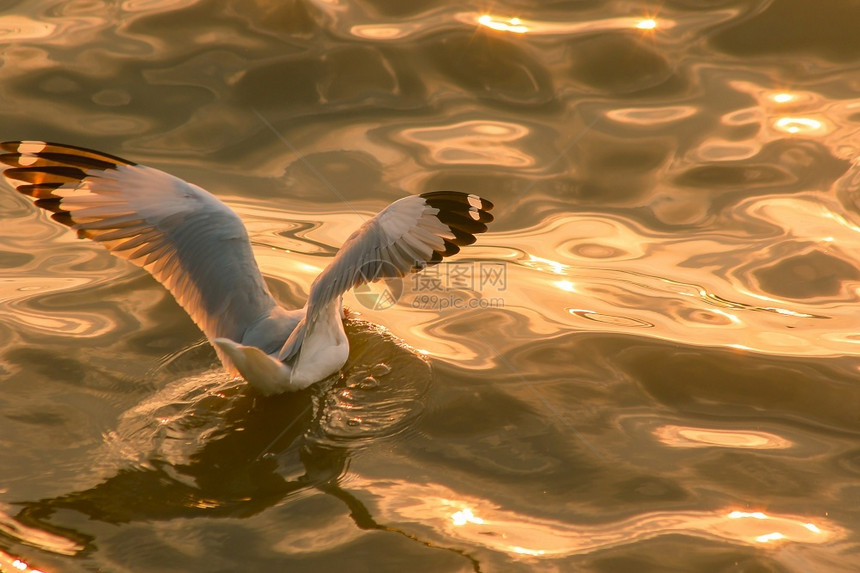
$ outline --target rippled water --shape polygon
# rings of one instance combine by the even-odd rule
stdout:
[[[0,10],[2,139],[49,139],[99,149],[166,170],[208,188],[242,215],[272,290],[285,305],[301,306],[310,282],[362,218],[408,193],[450,188],[480,194],[497,204],[491,232],[434,275],[407,280],[397,306],[373,309],[350,294],[352,355],[340,378],[301,394],[262,399],[225,374],[192,322],[151,277],[55,224],[6,185],[0,194],[0,453],[0,570],[85,571],[854,571],[860,569],[860,399],[856,303],[860,297],[860,137],[858,3],[839,0],[611,2],[482,3],[303,0],[7,2]]]

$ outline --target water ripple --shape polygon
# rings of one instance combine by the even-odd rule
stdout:
[[[341,377],[315,392],[262,400],[225,376],[199,331],[156,282],[50,221],[7,187],[0,196],[4,222],[0,252],[0,413],[4,461],[0,466],[0,566],[48,570],[235,570],[325,568],[374,556],[379,570],[454,570],[611,569],[630,562],[705,571],[735,562],[740,569],[840,570],[856,552],[857,405],[860,218],[856,6],[836,0],[764,2],[674,2],[659,6],[598,2],[475,6],[433,1],[74,0],[26,3],[1,16],[3,125],[7,138],[46,138],[93,147],[170,171],[215,193],[241,214],[269,288],[288,307],[304,305],[309,285],[357,225],[405,194],[452,188],[485,196],[497,204],[492,229],[435,274],[404,281],[402,298],[391,309],[368,309],[348,294],[354,359]],[[446,281],[455,269],[471,271],[474,281]]]

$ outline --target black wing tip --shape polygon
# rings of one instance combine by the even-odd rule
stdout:
[[[69,212],[63,208],[62,199],[54,193],[57,189],[77,185],[95,172],[115,169],[121,165],[134,166],[133,162],[87,148],[71,145],[40,141],[0,141],[0,164],[7,166],[2,172],[18,192],[34,199],[37,206],[51,213],[51,218],[64,225],[75,228],[76,223]],[[79,236],[85,233],[79,231]]]
[[[473,194],[451,191],[436,191],[420,195],[430,207],[437,209],[436,217],[453,231],[457,230],[471,235],[487,232],[487,225],[495,219],[489,211],[493,207],[492,203]]]
[[[490,211],[495,207],[492,202],[477,195],[458,191],[433,191],[424,193],[419,196],[432,206],[436,206],[432,203],[443,201],[462,204],[471,206],[482,211]]]
[[[87,175],[83,170],[77,167],[65,165],[37,166],[32,167],[23,165],[19,167],[13,167],[6,169],[3,173],[7,178],[31,184],[37,184],[59,183],[84,179]]]
[[[104,169],[121,165],[133,166],[138,164],[123,158],[88,148],[69,144],[31,140],[20,140],[0,142],[0,150],[6,152],[6,156],[34,156],[62,162],[63,158],[73,161],[75,166]]]
[[[56,183],[49,183],[31,184],[21,183],[17,185],[16,189],[20,193],[38,200],[39,199],[56,198],[52,191],[62,187],[62,183],[54,182]]]
[[[454,255],[460,252],[460,246],[448,239],[443,239],[444,247],[442,250],[434,250],[429,260],[425,261],[424,267],[429,267],[437,265],[446,258]]]
[[[449,228],[454,237],[444,239],[444,248],[433,253],[432,259],[428,261],[428,265],[436,264],[444,258],[458,253],[461,246],[471,245],[477,241],[476,235],[488,231],[487,224],[492,222],[494,218],[490,211],[494,206],[492,202],[473,194],[455,191],[434,191],[421,194],[427,205],[438,210],[435,216]]]
[[[78,146],[39,141],[4,141],[0,145],[0,164],[7,166],[3,171],[3,175],[13,184],[20,193],[37,199],[57,197],[51,191],[69,184],[74,185],[97,172],[116,168],[122,165],[134,166],[134,163],[121,158]]]

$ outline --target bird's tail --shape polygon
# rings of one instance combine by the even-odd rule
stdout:
[[[330,302],[321,311],[302,319],[288,338],[276,358],[291,366],[291,383],[297,387],[304,387],[321,380],[338,371],[346,361],[349,351],[349,345],[344,330],[341,300],[339,296],[335,301]]]
[[[293,387],[291,383],[291,367],[268,355],[258,348],[251,346],[246,346],[225,338],[216,338],[212,342],[233,365],[250,385],[265,395],[269,395],[291,390],[298,390],[300,387]]]

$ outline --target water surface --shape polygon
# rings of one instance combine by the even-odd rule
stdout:
[[[90,147],[169,171],[210,190],[238,212],[249,228],[256,256],[273,292],[286,306],[302,306],[310,283],[356,226],[399,196],[453,188],[481,195],[497,204],[492,229],[451,263],[404,282],[398,304],[373,306],[349,294],[351,359],[340,376],[304,393],[262,399],[225,374],[196,326],[153,278],[54,223],[6,185],[0,192],[0,549],[0,569],[55,571],[622,571],[853,571],[860,568],[860,394],[856,303],[860,297],[860,207],[857,3],[833,0],[733,1],[481,3],[312,0],[39,1],[6,2],[0,10],[0,122],[3,139],[45,139]]]

